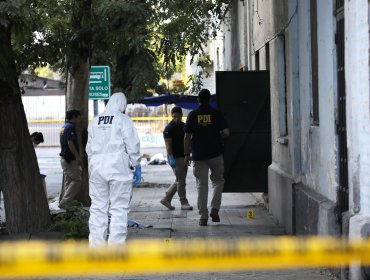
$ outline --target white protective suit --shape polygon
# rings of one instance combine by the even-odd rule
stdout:
[[[112,95],[108,103],[104,112],[96,117],[89,125],[88,130],[88,139],[86,150],[88,157],[89,179],[89,192],[91,199],[89,226],[90,231],[89,240],[90,246],[94,247],[106,244],[108,225],[108,212],[111,216],[109,230],[108,245],[119,245],[125,242],[127,234],[127,217],[132,190],[133,171],[130,168],[130,163],[134,166],[139,165],[140,155],[140,141],[136,129],[128,116],[123,113],[126,107],[127,103],[125,95],[120,92]]]

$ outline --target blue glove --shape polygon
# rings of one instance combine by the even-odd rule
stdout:
[[[168,162],[171,167],[174,168],[176,167],[176,161],[173,155],[169,155],[168,158]]]
[[[135,168],[133,179],[133,185],[138,185],[141,181],[141,166],[139,163]]]

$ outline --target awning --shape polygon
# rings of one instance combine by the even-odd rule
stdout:
[[[165,104],[174,104],[183,108],[192,110],[193,109],[198,108],[199,105],[197,101],[197,96],[189,95],[166,94],[163,95],[151,97],[147,97],[133,101],[130,103],[137,104],[143,104],[147,106],[159,106]],[[211,105],[216,108],[216,95],[211,95]]]

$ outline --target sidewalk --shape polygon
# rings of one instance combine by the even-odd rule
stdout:
[[[142,174],[144,182],[134,189],[129,218],[141,224],[152,225],[152,228],[129,228],[128,240],[144,238],[172,239],[211,238],[217,237],[230,239],[239,237],[258,236],[269,236],[284,235],[284,230],[268,212],[262,202],[260,194],[242,193],[224,193],[220,212],[221,223],[214,223],[209,219],[207,227],[198,226],[199,216],[196,205],[197,193],[192,168],[189,168],[187,180],[187,197],[194,210],[190,211],[181,210],[180,203],[176,194],[172,203],[176,208],[172,212],[160,204],[160,199],[164,196],[166,188],[173,182],[174,176],[169,165],[148,165],[142,167]],[[316,279],[320,280],[329,279],[335,279],[324,269],[309,269],[269,271],[224,272],[220,273],[211,272],[187,274],[184,267],[184,273],[163,275],[139,276],[122,275],[115,277],[93,278],[93,277],[73,279],[156,279],[164,280],[169,279],[254,279],[258,280],[267,279]],[[47,187],[50,200],[59,196],[62,173],[60,166],[57,148],[39,148],[37,152],[41,172],[47,175]],[[164,154],[164,148],[144,149],[141,153],[148,153],[152,155],[159,152]],[[247,210],[253,210],[255,214],[255,219],[247,219]],[[54,278],[59,280],[68,278]],[[213,188],[210,187],[210,195]]]
[[[172,212],[158,202],[164,197],[166,188],[173,181],[174,177],[172,171],[168,165],[159,165],[155,166],[147,166],[143,167],[143,175],[145,182],[139,187],[135,188],[129,218],[144,224],[151,224],[154,228],[142,229],[130,229],[130,233],[129,238],[143,238],[147,237],[170,238],[191,238],[196,237],[201,238],[224,237],[228,238],[255,235],[280,235],[284,234],[284,229],[276,224],[275,220],[266,210],[262,203],[258,200],[259,194],[241,193],[223,193],[222,206],[219,213],[221,219],[221,223],[214,223],[209,219],[207,228],[198,226],[199,216],[197,209],[197,193],[195,183],[195,179],[192,173],[192,168],[189,168],[187,179],[187,195],[189,202],[195,209],[191,211],[181,210],[181,205],[177,193],[172,201],[172,205],[176,207]],[[247,211],[252,209],[255,213],[255,219],[247,219]],[[160,182],[160,185],[151,184],[145,185],[148,181],[154,183]],[[212,192],[212,188],[210,186],[209,197],[210,202]]]

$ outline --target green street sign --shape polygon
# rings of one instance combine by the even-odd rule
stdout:
[[[90,70],[89,89],[89,99],[93,99],[97,100],[104,99],[109,99],[110,97],[110,70],[109,66],[91,66]]]

